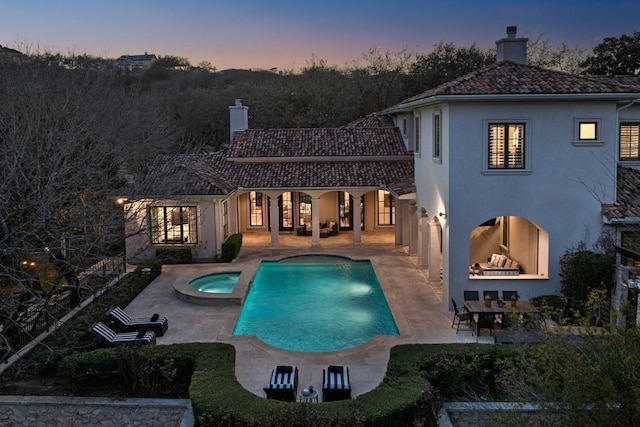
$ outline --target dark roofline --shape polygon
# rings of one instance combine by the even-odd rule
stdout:
[[[639,88],[613,79],[606,79],[587,76],[579,76],[560,71],[550,70],[535,66],[519,64],[508,61],[504,61],[483,67],[407,99],[383,111],[388,113],[395,112],[427,103],[476,100],[500,100],[504,101],[526,99],[532,100],[558,99],[577,100],[586,98],[607,100],[636,99],[640,96],[640,92],[635,90]],[[529,83],[526,79],[538,79]],[[505,78],[513,80],[505,83]]]

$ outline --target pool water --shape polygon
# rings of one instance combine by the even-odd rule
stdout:
[[[398,330],[370,261],[352,261],[341,257],[321,256],[300,256],[286,259],[279,262],[263,261],[259,266],[232,335],[254,335],[271,346],[292,351],[305,352],[328,352],[351,348],[365,343],[377,335],[399,335]]]
[[[199,277],[190,281],[188,286],[198,291],[208,293],[231,293],[238,281],[241,272],[227,272],[225,273],[215,273]]]

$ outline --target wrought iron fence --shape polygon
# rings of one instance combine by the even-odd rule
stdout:
[[[52,326],[67,314],[83,300],[106,286],[111,278],[116,277],[125,272],[125,257],[121,255],[98,260],[86,269],[77,274],[78,283],[58,287],[47,293],[34,294],[30,299],[16,304],[15,309],[9,310],[0,319],[0,334],[3,338],[0,342],[0,362],[22,347],[34,338]],[[91,280],[95,278],[100,280]]]

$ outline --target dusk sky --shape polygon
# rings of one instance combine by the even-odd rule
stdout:
[[[0,9],[0,45],[24,51],[27,46],[32,50],[82,54],[113,58],[126,54],[150,53],[185,57],[194,65],[206,60],[219,70],[230,68],[274,68],[297,71],[313,57],[326,60],[329,65],[343,66],[349,61],[362,59],[362,54],[373,47],[393,51],[403,49],[428,54],[439,41],[452,42],[459,46],[468,46],[475,42],[480,48],[494,48],[496,40],[506,36],[506,26],[518,26],[518,35],[534,39],[541,35],[555,46],[562,42],[590,50],[605,37],[617,37],[639,31],[640,0],[510,0],[403,0],[395,2],[376,0],[253,0],[233,1],[211,0],[3,0]]]

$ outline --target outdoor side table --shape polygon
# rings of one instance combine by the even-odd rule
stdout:
[[[308,395],[303,394],[304,390],[300,392],[299,396],[299,400],[300,402],[313,403],[318,403],[318,392],[316,388],[314,388],[312,392],[311,390]]]

